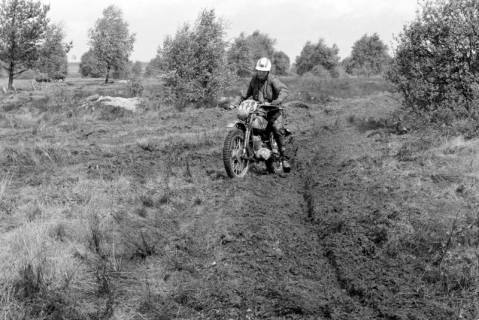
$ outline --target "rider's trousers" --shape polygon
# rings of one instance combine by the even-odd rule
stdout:
[[[286,148],[285,141],[284,116],[282,111],[278,111],[273,113],[268,116],[268,124],[270,128],[273,133],[274,138],[278,146],[278,150],[281,156],[284,160],[286,157]]]

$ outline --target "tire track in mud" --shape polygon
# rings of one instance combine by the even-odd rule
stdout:
[[[316,146],[308,156],[299,171],[303,185],[304,213],[312,227],[318,236],[317,244],[321,247],[322,253],[334,275],[336,290],[342,299],[332,301],[329,306],[329,313],[324,315],[328,319],[372,319],[378,316],[377,312],[361,298],[361,293],[352,290],[337,261],[334,253],[331,249],[328,239],[332,234],[341,233],[344,226],[344,221],[334,219],[335,214],[340,214],[342,210],[341,201],[341,196],[334,187],[343,180],[342,172],[337,168],[342,166],[340,158],[337,154],[339,150],[330,147],[340,145],[341,141],[337,144],[334,136],[326,133],[324,139],[330,141],[326,145]],[[321,218],[325,213],[334,216],[332,220],[328,221]],[[316,148],[321,150],[313,150]]]
[[[245,179],[211,181],[204,190],[204,197],[208,199],[208,207],[201,216],[197,215],[184,231],[198,236],[199,242],[208,243],[210,257],[196,264],[214,263],[214,267],[201,270],[200,277],[206,284],[200,295],[207,305],[193,302],[193,309],[200,310],[203,318],[262,318],[315,319],[319,318],[332,319],[374,318],[377,313],[369,309],[368,305],[348,289],[348,284],[330,252],[328,233],[341,231],[342,221],[329,222],[326,226],[318,224],[318,216],[322,215],[324,210],[333,214],[341,211],[341,196],[333,186],[342,182],[341,164],[337,153],[341,152],[342,140],[351,138],[345,135],[335,139],[339,129],[313,129],[325,126],[333,119],[325,118],[321,120],[311,118],[307,128],[303,126],[296,137],[299,148],[294,171],[284,177],[277,175],[263,175],[261,171],[251,172]],[[222,170],[221,157],[208,157],[204,155],[197,158],[196,166],[209,162],[207,167]]]
[[[336,215],[342,213],[342,195],[333,187],[344,181],[344,174],[342,170],[341,152],[340,148],[349,137],[338,138],[339,132],[344,133],[344,128],[339,127],[334,132],[328,131],[323,131],[321,141],[315,141],[310,137],[305,140],[306,149],[298,169],[298,174],[302,183],[302,187],[304,215],[310,228],[317,234],[317,244],[321,249],[324,258],[327,262],[330,272],[334,274],[334,289],[326,288],[332,291],[331,298],[328,302],[328,312],[323,314],[327,319],[369,319],[376,318],[378,314],[359,294],[350,288],[348,281],[344,276],[331,250],[328,238],[331,234],[341,233],[344,221],[334,219]],[[325,213],[330,215],[334,218],[329,221],[321,219]]]
[[[193,148],[188,145],[141,152],[134,161],[146,168],[137,175],[133,161],[125,158],[124,165],[136,176],[141,177],[160,170],[165,160],[165,154],[171,153],[182,159],[189,159],[194,172],[206,174],[195,187],[201,188],[203,203],[180,213],[178,239],[172,240],[171,247],[185,247],[185,263],[187,271],[178,270],[178,278],[183,287],[180,292],[172,286],[172,299],[192,312],[185,312],[183,318],[208,319],[246,318],[253,319],[269,318],[288,319],[402,319],[400,313],[386,311],[385,304],[394,303],[394,289],[385,288],[384,280],[393,282],[390,286],[400,286],[389,274],[408,270],[385,266],[386,278],[374,283],[375,277],[380,278],[384,261],[379,261],[373,256],[379,247],[372,241],[366,224],[378,222],[367,215],[380,207],[381,199],[366,195],[367,191],[354,167],[363,162],[362,157],[369,156],[374,157],[374,146],[361,147],[368,144],[368,139],[340,121],[326,117],[320,121],[312,118],[297,135],[297,142],[300,147],[295,170],[284,178],[278,175],[263,175],[261,171],[251,172],[245,179],[226,180],[219,151],[211,153],[210,142]],[[340,124],[332,129],[320,129],[335,120]],[[123,154],[134,154],[138,147],[132,144]],[[202,255],[189,254],[196,252],[206,253]],[[94,163],[102,159],[89,159]],[[214,141],[218,147],[222,141]]]
[[[383,247],[395,222],[394,213],[395,195],[382,191],[385,177],[376,172],[374,177],[368,176],[370,170],[376,170],[382,161],[381,143],[367,138],[366,134],[359,134],[354,127],[342,124],[334,131],[323,130],[319,138],[308,131],[297,140],[301,147],[299,152],[295,171],[284,178],[278,176],[251,174],[243,180],[225,181],[223,186],[228,198],[222,198],[223,215],[230,218],[229,233],[223,237],[222,249],[224,261],[217,267],[226,279],[238,279],[233,287],[241,304],[220,306],[225,309],[248,310],[257,318],[326,319],[420,319],[424,318],[447,319],[447,310],[435,307],[435,302],[417,296],[418,272],[413,261],[405,261],[389,255]],[[222,286],[229,287],[227,282]]]
[[[343,125],[334,132],[325,132],[319,144],[313,146],[312,141],[307,142],[312,148],[301,171],[304,188],[305,214],[311,217],[310,222],[318,236],[318,244],[322,249],[323,254],[333,272],[341,300],[330,304],[331,313],[326,317],[333,319],[449,319],[453,316],[447,306],[439,304],[441,297],[426,297],[418,294],[418,287],[427,286],[423,281],[420,258],[405,254],[397,254],[391,253],[388,240],[395,237],[395,225],[402,222],[397,218],[401,215],[402,199],[401,194],[396,194],[389,190],[399,190],[398,182],[388,178],[387,164],[384,169],[383,161],[389,161],[383,150],[384,142],[367,138],[366,134],[360,134],[353,126]]]
[[[324,245],[321,244],[323,235],[312,221],[317,214],[314,191],[316,186],[323,183],[321,179],[329,179],[334,170],[328,167],[329,172],[323,176],[317,170],[323,170],[331,160],[330,152],[318,148],[317,142],[310,134],[300,138],[298,142],[303,147],[298,154],[295,171],[286,176],[251,173],[244,179],[222,181],[211,190],[211,195],[218,205],[212,210],[222,212],[218,216],[229,224],[219,236],[220,249],[222,258],[209,278],[221,275],[221,287],[227,291],[225,302],[211,306],[211,310],[224,310],[223,316],[246,316],[247,310],[256,318],[284,317],[300,319],[321,317],[335,319],[346,317],[356,310],[358,314],[372,316],[371,312],[358,301],[347,294],[345,287],[340,280],[338,269],[330,259]]]
[[[335,301],[331,307],[332,313],[326,318],[337,319],[405,319],[405,314],[414,318],[418,315],[428,313],[415,306],[418,301],[394,298],[402,284],[409,282],[414,286],[414,276],[403,276],[412,271],[399,265],[397,261],[384,256],[381,249],[388,236],[388,226],[393,223],[388,217],[388,201],[395,201],[388,195],[371,192],[372,185],[364,181],[366,173],[376,166],[377,159],[382,157],[379,144],[356,131],[354,127],[343,125],[333,132],[325,132],[320,145],[315,146],[316,151],[311,153],[312,159],[306,162],[308,170],[303,170],[304,197],[310,222],[318,236],[318,244],[322,249],[323,254],[334,274],[336,284],[341,296],[340,301]],[[311,170],[315,175],[308,175]]]

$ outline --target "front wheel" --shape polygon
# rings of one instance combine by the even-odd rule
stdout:
[[[238,129],[236,129],[229,132],[225,140],[223,150],[223,159],[225,168],[227,173],[230,178],[240,178],[244,177],[247,173],[249,168],[249,160],[246,159],[246,154],[244,154],[245,138],[244,132]]]

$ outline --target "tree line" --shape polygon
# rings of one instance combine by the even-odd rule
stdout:
[[[477,0],[430,0],[421,3],[415,20],[405,26],[397,39],[397,45],[392,58],[388,53],[388,49],[376,33],[363,36],[353,44],[351,55],[343,60],[339,58],[337,45],[328,46],[323,39],[306,43],[292,65],[289,57],[283,52],[275,48],[276,40],[259,31],[248,34],[242,33],[229,44],[225,39],[225,27],[221,19],[217,18],[214,10],[203,10],[193,24],[186,23],[173,35],[166,37],[158,49],[156,55],[148,64],[144,73],[149,76],[157,75],[162,77],[173,102],[180,106],[189,104],[207,105],[217,98],[224,87],[236,77],[247,77],[252,74],[255,61],[264,55],[272,60],[273,72],[280,75],[295,73],[300,75],[311,74],[326,77],[338,77],[343,72],[350,74],[368,76],[385,73],[387,79],[395,85],[404,98],[404,105],[417,114],[440,120],[462,117],[479,118],[477,103],[479,99],[479,8]],[[49,78],[63,79],[67,72],[67,54],[73,44],[67,41],[61,25],[52,23],[48,17],[49,6],[37,0],[3,0],[0,4],[0,66],[8,75],[8,87],[12,88],[14,78],[28,70],[35,70]],[[107,83],[110,77],[124,77],[129,74],[138,75],[143,73],[143,66],[140,62],[132,63],[129,59],[135,39],[123,17],[120,9],[114,6],[108,6],[89,32],[90,48],[82,57],[80,67],[83,76],[104,77]]]
[[[206,73],[216,74],[218,70],[225,71],[240,77],[250,76],[255,61],[265,55],[272,60],[274,74],[283,75],[291,73],[291,60],[285,53],[275,49],[276,40],[258,30],[248,35],[242,33],[229,44],[224,40],[225,32],[224,25],[216,18],[214,10],[204,10],[194,25],[180,28],[174,36],[168,36],[158,50],[156,57],[149,62],[144,73],[148,76],[166,73],[178,67],[177,62],[167,55],[177,49],[177,46],[186,45],[178,54],[183,55],[183,64],[192,64],[184,59],[195,54],[196,68],[203,67]],[[34,0],[5,0],[0,3],[0,64],[9,77],[9,88],[11,88],[15,77],[28,70],[36,70],[49,79],[63,79],[67,73],[67,55],[73,44],[65,41],[65,35],[61,25],[52,23],[47,16],[50,6]],[[90,49],[81,56],[80,70],[81,76],[96,77],[104,77],[107,83],[110,77],[123,78],[132,75],[138,76],[143,73],[143,65],[138,61],[134,63],[129,60],[135,39],[135,34],[130,33],[128,25],[123,19],[121,9],[109,5],[89,31]],[[365,36],[356,43],[351,57],[344,60],[346,72],[353,74],[375,74],[383,72],[383,61],[387,61],[387,48],[375,33],[373,36]],[[328,47],[321,39],[317,44],[307,43],[293,65],[293,70],[300,74],[311,72],[319,75],[326,73],[337,75],[337,68],[341,66],[337,46]],[[200,48],[192,39],[201,39],[204,47]],[[221,65],[227,65],[226,70],[221,70],[218,60],[222,60]],[[202,53],[206,62],[197,61]],[[188,77],[187,72],[183,72],[182,76]],[[179,83],[170,79],[169,83]],[[203,76],[204,83],[208,77]],[[212,37],[208,38],[208,31]]]
[[[156,55],[148,64],[145,71],[146,76],[160,75],[165,81],[165,85],[171,89],[171,97],[174,103],[180,108],[192,103],[197,106],[210,105],[222,91],[234,78],[251,76],[254,71],[254,66],[259,57],[269,57],[272,62],[272,72],[278,75],[286,75],[292,72],[301,75],[308,73],[338,77],[342,67],[347,73],[367,76],[383,73],[391,58],[387,53],[388,49],[377,34],[365,35],[354,44],[351,57],[341,61],[338,48],[335,44],[330,47],[321,39],[316,43],[307,42],[292,67],[289,56],[275,48],[276,40],[258,30],[249,35],[242,33],[229,44],[224,40],[225,28],[221,20],[216,17],[214,10],[203,10],[193,24],[186,24],[176,31],[175,35],[167,37],[159,47]]]
[[[366,34],[354,43],[351,55],[341,61],[339,54],[339,48],[334,44],[329,47],[322,38],[317,43],[307,42],[293,64],[287,54],[275,48],[276,40],[258,30],[250,34],[242,33],[223,49],[229,70],[239,77],[247,77],[252,75],[255,62],[261,57],[268,57],[272,62],[272,72],[277,75],[297,74],[302,75],[308,72],[318,76],[339,77],[341,70],[350,75],[362,75],[369,76],[383,74],[392,58],[388,53],[388,48],[376,33],[370,35]],[[165,71],[166,66],[163,61],[165,57],[165,51],[160,47],[155,58],[150,61],[146,68],[145,72],[148,76],[160,74]]]

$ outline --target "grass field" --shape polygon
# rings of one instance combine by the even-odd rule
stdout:
[[[32,88],[27,81],[16,81],[18,93],[2,96],[0,118],[0,315],[2,319],[474,319],[478,317],[479,224],[476,210],[479,140],[448,135],[427,128],[398,135],[394,126],[400,106],[398,98],[381,79],[344,79],[286,78],[293,100],[307,103],[288,106],[288,126],[295,134],[295,145],[300,146],[291,175],[268,175],[259,167],[240,181],[227,178],[223,168],[221,150],[227,123],[235,120],[235,113],[218,108],[177,110],[163,102],[163,87],[154,80],[146,81],[144,94],[136,112],[100,104],[92,95],[129,98],[128,84],[120,82],[105,86],[101,80],[73,79]],[[228,95],[241,91],[236,87]]]

